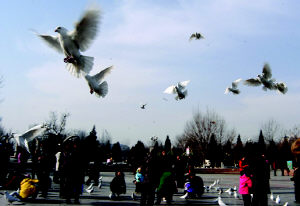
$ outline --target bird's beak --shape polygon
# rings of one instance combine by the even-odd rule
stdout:
[[[93,94],[94,90],[93,92],[93,89],[90,89],[90,93]]]
[[[58,32],[58,28],[57,30],[56,28],[54,32]]]

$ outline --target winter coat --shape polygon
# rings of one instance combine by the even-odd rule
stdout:
[[[245,174],[241,176],[240,175],[240,180],[239,193],[243,195],[244,194],[250,194],[250,191],[252,187],[252,182],[251,178],[247,176]]]
[[[34,183],[38,183],[40,181],[36,179],[34,179],[26,178],[22,180],[20,184],[20,194],[19,194],[22,199],[23,197],[23,199],[28,197],[32,195],[36,192],[36,185],[35,187]]]

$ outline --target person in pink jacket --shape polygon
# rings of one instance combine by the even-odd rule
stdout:
[[[240,176],[240,182],[239,189],[239,193],[242,195],[244,203],[244,206],[251,206],[251,198],[250,191],[252,187],[252,181],[250,177],[250,173],[249,175],[248,172],[244,172],[244,174]]]

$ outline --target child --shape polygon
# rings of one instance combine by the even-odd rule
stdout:
[[[141,167],[139,167],[136,172],[135,177],[134,184],[135,182],[136,187],[135,192],[138,193],[142,192],[142,184],[144,181],[144,176],[143,176]],[[134,201],[136,197],[135,196],[134,191],[132,194],[132,198]]]
[[[244,203],[244,206],[251,206],[251,198],[250,191],[252,187],[252,181],[250,177],[250,175],[247,169],[245,167],[243,171],[244,174],[240,176],[240,180],[239,193],[242,195]]]
[[[19,197],[17,198],[25,199],[31,196],[32,198],[36,198],[36,197],[38,193],[37,187],[34,185],[40,181],[36,179],[32,179],[28,176],[22,180],[20,184],[20,190],[19,192],[15,192],[10,195],[15,196]]]

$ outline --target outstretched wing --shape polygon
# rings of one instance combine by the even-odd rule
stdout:
[[[263,72],[262,70],[263,76],[264,78],[268,79],[272,77],[272,74],[271,69],[268,63],[266,63],[263,68]]]
[[[47,43],[48,45],[49,46],[53,48],[60,53],[63,53],[63,51],[59,42],[58,37],[51,36],[49,35],[45,35],[37,34],[38,36],[39,37]]]
[[[43,125],[38,125],[36,126],[31,128],[21,135],[21,137],[27,140],[28,142],[32,140],[37,136],[39,135],[46,130],[46,127]]]
[[[194,32],[190,37],[189,39],[190,41],[194,38],[196,38],[196,34]]]
[[[256,78],[251,78],[244,81],[245,86],[246,85],[251,86],[260,86],[261,84],[261,83],[260,79]]]
[[[100,20],[100,10],[98,9],[88,9],[84,14],[80,21],[75,24],[75,30],[70,33],[70,35],[74,41],[78,44],[81,51],[85,51],[89,46],[92,40],[95,39],[98,29],[98,24]]]
[[[237,87],[237,86],[242,79],[240,78],[238,79],[233,82],[232,83],[232,88],[236,89]]]
[[[184,89],[190,81],[191,80],[186,80],[188,81],[183,81],[178,83],[178,86],[180,90]]]
[[[95,75],[94,74],[94,78],[98,83],[103,80],[105,76],[109,74],[114,67],[112,66],[109,67],[103,70]]]
[[[176,94],[176,90],[174,85],[171,85],[173,86],[169,86],[166,90],[165,88],[164,93],[171,94]]]

